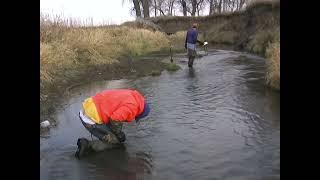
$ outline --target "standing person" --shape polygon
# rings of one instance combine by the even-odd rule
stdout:
[[[197,42],[203,45],[203,42],[202,42],[197,39],[198,37],[198,32],[197,27],[198,29],[198,25],[197,23],[193,23],[192,26],[187,32],[185,43],[185,49],[187,49],[188,57],[188,67],[191,68],[192,68],[194,59],[195,59],[196,55],[196,44]]]
[[[141,95],[138,91],[134,90],[124,89],[113,89],[109,90],[106,90],[86,99],[82,104],[82,108],[79,113],[80,120],[86,129],[93,135],[99,139],[90,141],[85,138],[79,138],[77,142],[78,148],[75,155],[79,159],[85,155],[91,152],[96,152],[108,149],[119,147],[126,139],[125,135],[122,131],[122,127],[124,123],[128,123],[134,121],[138,122],[142,118],[146,117],[150,113],[150,108],[143,95]]]

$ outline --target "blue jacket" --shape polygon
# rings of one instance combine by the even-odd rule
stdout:
[[[185,43],[197,44],[195,43],[197,43],[198,31],[194,28],[192,28],[188,30],[186,37],[186,39]]]

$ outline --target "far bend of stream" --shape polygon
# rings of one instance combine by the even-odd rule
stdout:
[[[40,168],[40,175],[42,180],[70,179],[74,180],[103,179],[120,179],[133,180],[137,179],[176,180],[234,180],[280,179],[280,93],[271,90],[264,85],[265,67],[265,59],[245,53],[210,49],[208,55],[195,60],[194,67],[191,71],[187,66],[185,54],[181,54],[174,57],[174,61],[181,65],[182,69],[175,72],[163,71],[161,75],[156,77],[145,77],[133,80],[122,80],[95,82],[70,89],[71,98],[64,101],[65,106],[55,114],[58,123],[57,127],[51,129],[48,138],[40,138],[40,149],[41,153]],[[74,156],[77,138],[84,137],[91,139],[90,135],[79,121],[78,114],[82,100],[100,91],[113,88],[135,88],[144,94],[151,104],[152,111],[148,117],[142,120],[139,124],[133,123],[124,126],[124,131],[127,137],[125,144],[125,149],[110,150],[89,156],[81,160],[77,160]]]

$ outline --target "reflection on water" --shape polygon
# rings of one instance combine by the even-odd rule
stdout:
[[[41,138],[41,166],[40,171],[41,179],[126,179],[181,179],[185,180],[202,179],[280,179],[280,94],[272,91],[264,86],[264,60],[260,58],[247,54],[229,51],[209,51],[209,55],[195,60],[193,69],[188,68],[186,63],[181,63],[182,69],[174,73],[164,72],[159,77],[146,77],[133,80],[123,80],[98,82],[76,87],[70,90],[71,99],[65,100],[66,107],[54,115],[59,122],[58,126],[50,131],[50,138]],[[132,122],[124,127],[127,138],[125,148],[111,150],[95,154],[80,160],[75,159],[76,141],[78,137],[92,138],[80,122],[77,114],[84,99],[107,88],[133,88],[142,92],[150,103],[152,111],[149,116],[138,124]],[[183,56],[175,58],[177,62],[185,62],[186,58]]]
[[[189,68],[189,72],[188,70],[189,74],[189,77],[193,78],[194,76],[195,78],[195,72],[194,68]]]
[[[52,153],[45,154],[46,157],[42,162],[41,171],[41,179],[87,179],[93,178],[94,179],[106,179],[104,178],[134,180],[138,179],[142,177],[147,177],[152,175],[153,163],[152,156],[144,152],[128,152],[126,148],[116,149],[111,150],[90,155],[78,161],[73,155],[76,147],[68,146],[70,147],[58,148]],[[50,158],[50,162],[46,162],[46,158]]]
[[[103,178],[105,177],[112,178],[134,180],[138,179],[140,177],[146,177],[147,175],[151,175],[152,169],[153,168],[152,161],[152,157],[144,152],[137,152],[131,155],[124,149],[119,149],[115,150],[111,150],[107,152],[102,152],[94,155],[84,160],[86,163],[95,165],[94,169],[100,169],[98,170],[104,173],[98,175]]]

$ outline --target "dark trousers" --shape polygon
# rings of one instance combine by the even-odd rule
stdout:
[[[109,125],[101,124],[90,124],[86,123],[80,118],[81,121],[84,126],[91,134],[92,135],[99,139],[100,140],[93,140],[89,142],[89,146],[95,151],[100,151],[113,148],[120,147],[123,141],[124,143],[125,139],[125,135],[122,131],[122,123],[120,122],[110,121]]]
[[[193,65],[194,60],[196,56],[196,51],[192,49],[188,49],[187,52],[188,50],[188,67],[192,67]]]

